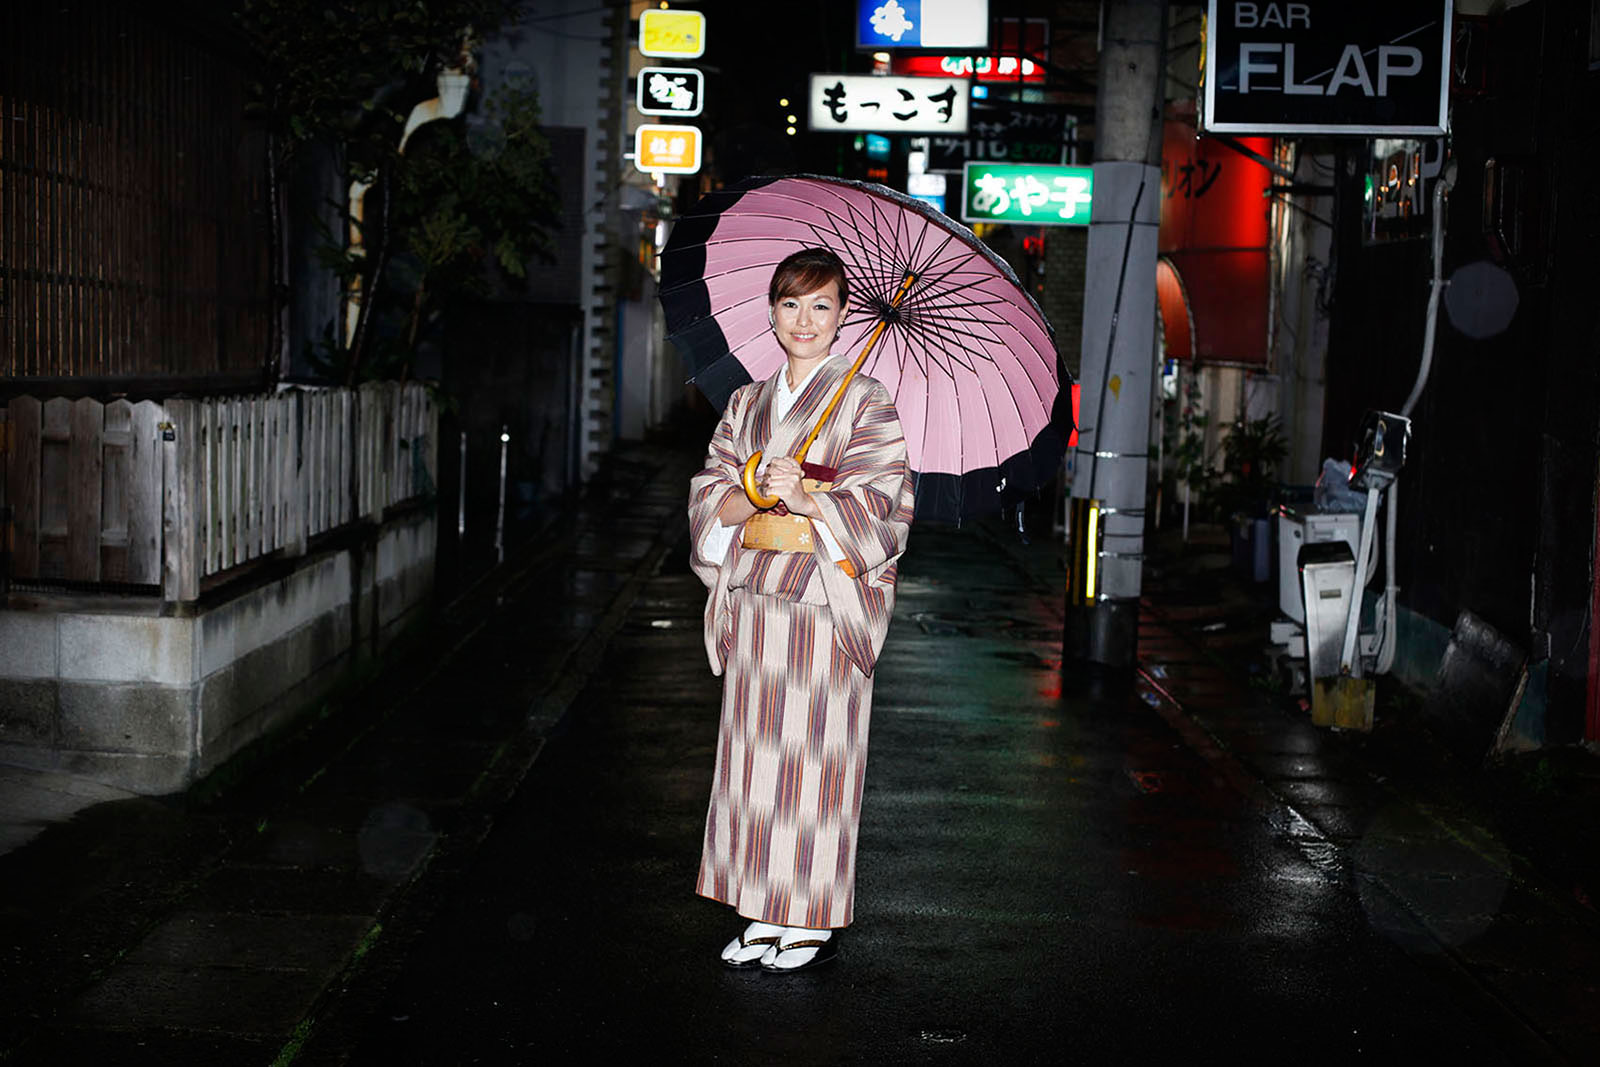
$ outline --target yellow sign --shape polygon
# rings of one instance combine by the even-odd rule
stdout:
[[[639,30],[639,49],[642,54],[649,57],[665,57],[685,59],[699,57],[704,53],[705,35],[705,17],[701,12],[667,9],[647,9],[640,15]]]
[[[636,132],[634,160],[637,168],[646,173],[666,173],[691,174],[700,171],[702,159],[702,133],[697,127],[685,125],[641,125]]]

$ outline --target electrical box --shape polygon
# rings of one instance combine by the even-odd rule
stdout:
[[[1355,513],[1324,513],[1296,514],[1284,509],[1278,515],[1279,610],[1292,621],[1303,625],[1305,621],[1304,600],[1299,572],[1300,552],[1306,546],[1338,541],[1348,544],[1352,560],[1358,548],[1362,515]],[[1370,580],[1375,569],[1376,557],[1374,553],[1365,579]]]

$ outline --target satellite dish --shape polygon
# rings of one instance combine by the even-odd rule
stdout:
[[[1465,336],[1475,339],[1486,339],[1502,333],[1514,318],[1519,302],[1519,294],[1514,280],[1505,269],[1488,260],[1480,260],[1462,266],[1451,277],[1444,293],[1445,308],[1451,324]]]

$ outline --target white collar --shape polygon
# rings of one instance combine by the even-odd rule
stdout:
[[[831,362],[835,357],[831,355],[819,361],[792,390],[788,385],[787,378],[787,364],[778,372],[778,396],[786,407],[791,405],[798,396],[803,393],[810,382],[820,370]]]
[[[831,362],[835,356],[830,354],[827,358],[820,360],[792,390],[787,383],[787,366],[782,367],[778,372],[777,391],[773,401],[773,423],[780,422],[787,417],[795,402],[804,391],[816,374]]]

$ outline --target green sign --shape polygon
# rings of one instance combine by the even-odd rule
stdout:
[[[1092,169],[1088,167],[1060,165],[1026,165],[980,162],[967,162],[964,166],[964,177],[961,219],[969,223],[1014,223],[1030,225],[1089,225],[1091,218]]]

